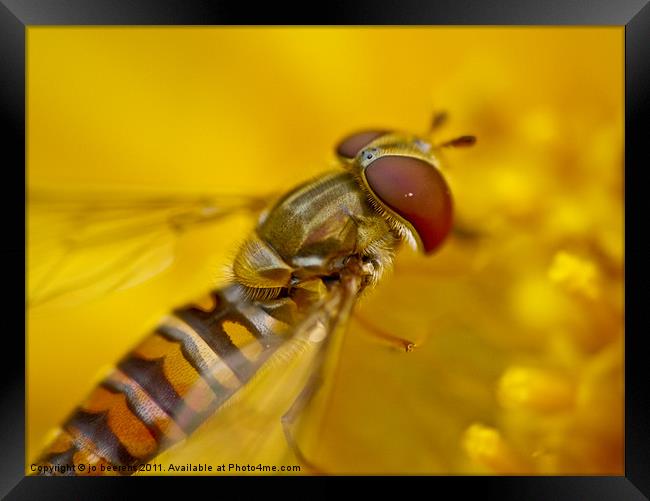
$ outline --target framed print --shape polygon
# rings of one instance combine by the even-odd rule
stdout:
[[[642,499],[648,492],[647,402],[636,294],[624,294],[629,283],[640,285],[639,244],[627,225],[643,214],[634,191],[646,116],[648,8],[638,1],[608,9],[557,5],[553,15],[502,3],[489,12],[462,12],[441,4],[429,9],[380,6],[364,15],[327,9],[322,21],[260,10],[248,18],[237,6],[213,12],[198,4],[162,3],[152,10],[137,2],[120,8],[101,2],[53,4],[8,2],[3,6],[6,116],[16,157],[8,162],[6,215],[24,203],[25,217],[7,238],[6,256],[25,264],[25,336],[10,340],[17,366],[4,403],[8,450],[6,492],[19,499],[45,492],[62,497],[80,481],[70,477],[56,484],[44,477],[412,476],[509,498]],[[124,481],[93,477],[82,488],[121,489]]]

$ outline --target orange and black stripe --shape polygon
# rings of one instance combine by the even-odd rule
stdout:
[[[49,470],[55,474],[105,474],[100,467],[89,473],[88,464],[131,468],[120,474],[132,474],[134,468],[151,460],[166,448],[187,436],[223,403],[247,382],[284,339],[283,334],[295,320],[296,305],[291,299],[251,302],[240,299],[235,286],[210,293],[206,301],[176,310],[149,336],[117,364],[113,370],[91,393],[81,406],[74,411],[38,461],[41,465],[56,467]],[[76,468],[80,464],[87,466],[82,473]]]

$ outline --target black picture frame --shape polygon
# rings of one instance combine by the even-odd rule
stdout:
[[[646,285],[640,226],[645,214],[641,204],[645,197],[634,192],[643,188],[643,155],[646,150],[650,96],[650,9],[647,0],[549,0],[542,2],[527,0],[488,1],[450,0],[424,3],[413,0],[398,2],[330,2],[300,7],[270,3],[253,7],[243,2],[210,2],[206,0],[0,0],[0,95],[4,134],[1,205],[4,241],[0,249],[3,266],[3,372],[0,441],[2,448],[0,494],[11,499],[58,499],[115,498],[134,487],[122,479],[98,478],[90,480],[24,477],[25,397],[25,340],[14,332],[26,327],[18,312],[24,307],[17,291],[24,291],[25,247],[25,220],[19,216],[25,203],[25,52],[26,28],[38,25],[174,25],[275,24],[326,25],[338,24],[425,25],[596,25],[625,26],[625,247],[626,251],[625,428],[625,475],[618,477],[430,477],[425,479],[436,483],[436,493],[442,487],[451,488],[457,497],[470,494],[508,499],[570,499],[609,500],[646,499],[650,494],[650,403],[646,387],[650,377],[642,345],[644,334],[642,292]],[[148,490],[155,480],[140,480],[138,484]],[[371,482],[380,487],[385,479],[374,477]],[[219,478],[219,490],[227,479]]]

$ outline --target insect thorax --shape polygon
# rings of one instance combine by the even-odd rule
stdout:
[[[233,265],[233,277],[251,297],[278,297],[283,291],[310,281],[316,278],[335,277],[350,256],[358,256],[364,264],[364,285],[374,285],[391,263],[400,239],[384,219],[372,208],[363,192],[351,174],[345,172],[324,175],[291,191],[276,203],[259,223],[256,229],[240,248]]]

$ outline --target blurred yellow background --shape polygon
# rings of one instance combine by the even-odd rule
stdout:
[[[458,218],[480,236],[473,239],[451,239],[437,255],[425,259],[406,249],[398,258],[394,274],[360,305],[346,337],[330,403],[309,454],[325,471],[337,473],[532,474],[623,474],[623,28],[155,28],[33,28],[28,28],[28,185],[30,189],[151,189],[181,193],[278,193],[333,166],[333,145],[346,133],[367,126],[425,132],[433,110],[447,110],[451,118],[439,138],[475,133],[479,142],[473,149],[451,150],[446,154]],[[201,230],[179,242],[177,261],[168,271],[141,285],[73,308],[42,308],[27,313],[27,462],[36,456],[50,430],[58,425],[96,382],[103,368],[115,362],[169,310],[212,286],[252,222],[240,216],[214,230]],[[363,334],[368,321],[419,344],[413,353],[402,353]]]

